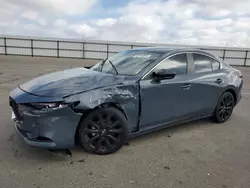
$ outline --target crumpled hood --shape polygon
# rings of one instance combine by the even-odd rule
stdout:
[[[29,93],[40,96],[57,97],[62,97],[94,89],[113,85],[121,83],[124,81],[124,76],[116,76],[111,74],[107,74],[102,72],[93,71],[85,68],[72,68],[74,69],[69,69],[62,71],[55,72],[38,77],[31,80],[19,86],[19,88]]]

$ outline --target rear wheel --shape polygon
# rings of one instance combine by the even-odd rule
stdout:
[[[91,112],[81,121],[78,134],[79,134],[79,140],[82,147],[89,152],[102,155],[105,155],[116,152],[118,150],[123,146],[124,142],[127,137],[128,133],[128,123],[122,112],[115,108],[111,107],[112,108],[103,108],[94,110]]]
[[[227,121],[230,117],[233,111],[235,104],[235,100],[233,94],[229,92],[224,92],[221,96],[217,104],[216,108],[214,112],[214,116],[213,116],[215,121],[219,123],[223,123]]]

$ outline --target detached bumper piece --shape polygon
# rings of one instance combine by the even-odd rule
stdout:
[[[10,104],[16,117],[14,120],[15,122],[15,126],[16,130],[26,143],[32,146],[44,148],[49,149],[61,149],[70,148],[74,146],[75,138],[75,133],[81,117],[81,114],[76,114],[71,108],[67,107],[60,108],[55,110],[47,111],[42,111],[36,110],[27,105],[21,104],[17,104],[14,99],[10,98]]]

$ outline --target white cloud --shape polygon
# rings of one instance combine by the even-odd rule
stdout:
[[[22,18],[30,20],[35,21],[39,24],[43,26],[44,26],[48,23],[47,22],[45,19],[41,18],[43,16],[39,16],[39,13],[38,12],[29,10],[29,11],[22,12],[20,16]]]
[[[97,29],[92,27],[87,24],[83,23],[84,24],[77,25],[73,25],[69,27],[69,29],[76,32],[76,34],[77,32],[79,36],[84,37],[96,37],[98,34]]]
[[[106,18],[104,19],[100,19],[96,21],[96,25],[99,26],[104,27],[108,27],[113,25],[118,21],[116,19],[112,18]]]
[[[112,40],[130,41],[175,43],[184,44],[219,45],[224,45],[227,43],[231,46],[250,46],[250,40],[248,37],[250,34],[250,15],[249,13],[250,1],[244,0],[239,0],[235,1],[231,0],[172,0],[165,1],[161,0],[140,0],[128,1],[124,7],[117,7],[112,10],[114,14],[109,14],[110,10],[106,9],[99,12],[96,7],[100,7],[99,0],[7,0],[0,0],[1,4],[0,11],[0,29],[4,27],[5,33],[32,35],[37,35],[63,37],[76,37],[80,38],[84,37],[93,39]],[[91,12],[95,15],[94,19],[91,19]],[[101,18],[95,17],[99,13]],[[27,23],[26,21],[33,21]]]
[[[48,22],[44,19],[41,18],[37,19],[37,21],[40,25],[45,26],[47,23]]]
[[[230,0],[197,0],[197,1],[200,5],[204,7],[204,9],[218,11],[218,12],[222,10],[227,11],[228,13],[230,12],[236,15],[240,15],[244,14],[249,13],[250,1],[246,0],[236,0],[238,1]]]
[[[10,24],[16,19],[17,19],[15,15],[15,14],[19,8],[17,7],[19,6],[13,5],[11,4],[7,1],[0,0],[1,5],[0,8],[0,27],[4,27]]]
[[[44,3],[53,8],[57,13],[61,13],[71,15],[79,14],[88,11],[96,2],[97,4],[97,0],[43,0],[42,3]]]
[[[22,18],[26,18],[27,19],[33,20],[37,19],[38,13],[39,12],[28,10],[30,11],[23,12],[21,15]]]
[[[48,12],[56,14],[70,15],[74,15],[81,14],[86,12],[99,1],[97,0],[8,0],[8,2],[13,5],[17,5],[21,8],[31,10],[48,13]],[[0,0],[5,3],[7,0]]]
[[[232,20],[228,18],[229,19],[213,20],[196,19],[189,20],[183,23],[182,26],[182,27],[191,28],[197,29],[202,28],[206,29],[212,27],[212,28],[217,27],[224,27],[229,26],[233,24],[233,21]]]
[[[66,20],[62,19],[56,19],[54,23],[55,27],[65,27],[67,24]]]

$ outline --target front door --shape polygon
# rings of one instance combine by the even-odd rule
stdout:
[[[188,66],[186,54],[182,53],[177,55],[172,56],[159,63],[147,76],[140,81],[141,95],[141,109],[140,128],[144,128],[171,121],[178,119],[185,118],[189,113],[189,109],[192,108],[192,104],[191,100],[192,96],[192,88],[189,82],[188,75]],[[163,69],[166,69],[176,73],[175,77],[171,79],[167,79],[156,82],[152,81],[151,73],[158,71]]]

